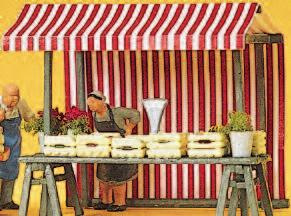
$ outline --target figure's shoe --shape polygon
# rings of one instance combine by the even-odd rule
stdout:
[[[10,209],[15,210],[19,209],[19,205],[15,203],[12,201],[11,202],[4,204],[0,206],[0,209]]]
[[[108,212],[113,212],[124,211],[128,208],[127,207],[126,205],[119,205],[121,206],[117,205],[110,205],[107,209]]]
[[[105,210],[112,204],[106,204],[100,201],[101,202],[96,203],[98,204],[93,204],[93,208],[96,210]]]

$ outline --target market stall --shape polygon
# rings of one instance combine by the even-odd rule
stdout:
[[[92,90],[102,90],[109,100],[111,105],[133,107],[143,112],[141,98],[165,98],[170,101],[161,125],[162,131],[173,132],[208,130],[211,125],[226,123],[227,113],[233,110],[243,110],[252,115],[256,129],[266,130],[268,135],[268,152],[274,161],[268,167],[268,180],[275,207],[287,207],[289,203],[285,199],[284,164],[284,96],[284,49],[283,38],[269,22],[257,3],[228,3],[224,4],[130,4],[125,5],[99,4],[71,4],[39,5],[31,4],[25,5],[17,21],[4,36],[3,51],[45,51],[45,79],[45,132],[49,135],[52,88],[52,63],[53,51],[64,51],[66,98],[66,108],[76,104],[82,109],[86,109],[85,102],[86,94]],[[174,206],[178,198],[180,205],[187,204],[189,200],[206,199],[206,206],[214,206],[221,179],[222,165],[185,164],[171,165],[139,165],[139,174],[137,179],[127,184],[127,194],[131,204],[137,206],[162,205],[167,199],[167,206]],[[85,205],[91,200],[99,197],[99,188],[93,165],[75,165],[80,194]],[[148,121],[144,112],[141,121],[135,133],[147,134],[149,130]]]

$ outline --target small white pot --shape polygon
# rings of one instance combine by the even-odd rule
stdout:
[[[38,132],[38,140],[40,147],[40,153],[44,153],[44,132]]]
[[[232,155],[234,157],[249,157],[251,156],[253,140],[253,131],[248,131],[246,132],[230,132],[230,136]]]

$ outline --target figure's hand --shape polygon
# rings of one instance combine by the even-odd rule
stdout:
[[[126,131],[125,135],[129,135],[132,134],[132,131],[135,126],[135,124],[129,123],[131,122],[127,119],[126,118],[125,127],[125,133]]]
[[[0,127],[0,134],[3,134],[3,127]]]
[[[0,122],[4,120],[5,118],[5,111],[2,109],[0,109]]]

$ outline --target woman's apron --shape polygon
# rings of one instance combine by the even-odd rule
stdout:
[[[101,182],[105,182],[110,184],[119,185],[124,183],[127,181],[134,179],[137,175],[138,167],[137,165],[119,164],[98,164],[97,169],[97,177]],[[114,117],[111,109],[108,104],[107,106],[109,113],[110,121],[104,121],[98,122],[96,116],[96,112],[94,115],[95,121],[95,127],[98,132],[119,132],[122,137],[124,137],[125,133],[124,129],[119,128],[115,121],[114,122]]]
[[[20,151],[21,137],[20,130],[21,116],[18,117],[4,120],[0,123],[1,128],[3,126],[4,142],[5,147],[9,147],[10,149],[10,156],[8,160],[4,162],[0,162],[0,178],[6,180],[15,180],[18,176],[19,170],[19,166],[18,159],[20,155]]]

